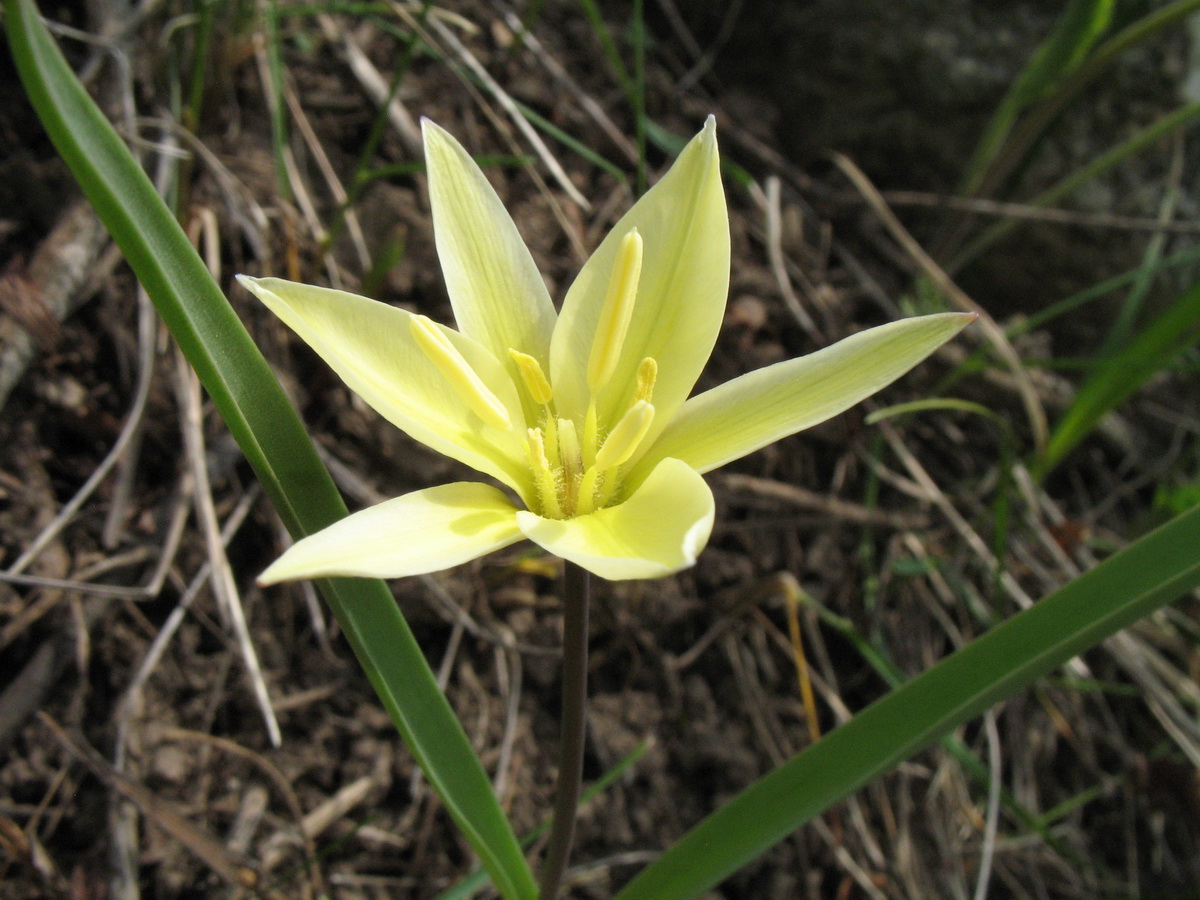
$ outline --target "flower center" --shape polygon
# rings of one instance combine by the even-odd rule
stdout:
[[[548,518],[563,519],[588,514],[620,499],[620,468],[634,456],[650,429],[656,412],[651,402],[658,363],[648,356],[639,363],[633,395],[612,422],[598,422],[595,397],[609,383],[617,368],[636,299],[642,259],[642,239],[635,228],[624,237],[619,247],[590,353],[586,380],[591,399],[582,421],[558,413],[552,386],[536,357],[514,349],[508,349],[526,393],[541,410],[538,426],[527,429],[525,443],[536,494],[533,511]],[[484,382],[444,330],[424,316],[414,315],[409,321],[410,331],[417,345],[463,401],[486,424],[505,432],[514,426],[506,406]]]
[[[526,445],[541,508],[535,511],[548,518],[567,518],[586,514],[605,507],[619,497],[620,469],[636,452],[653,423],[654,408],[651,402],[658,367],[654,359],[646,357],[639,366],[636,388],[624,411],[604,433],[598,422],[594,397],[611,380],[618,363],[636,299],[642,256],[642,239],[635,228],[624,237],[617,252],[606,298],[600,315],[588,363],[587,383],[592,399],[582,423],[556,414],[552,387],[535,358],[510,349],[529,395],[544,410],[540,426],[528,429]]]
[[[547,405],[541,424],[527,430],[526,445],[540,508],[534,511],[548,518],[564,519],[586,514],[605,507],[619,497],[620,469],[638,450],[653,421],[654,409],[650,401],[656,367],[652,358],[646,358],[639,370],[639,386],[629,406],[610,430],[602,434],[595,424],[595,408],[591,406],[581,433],[574,419],[555,416],[552,403]]]

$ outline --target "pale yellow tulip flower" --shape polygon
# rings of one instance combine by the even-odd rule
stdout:
[[[499,483],[460,482],[419,490],[356,513],[296,543],[262,575],[261,583],[330,576],[400,577],[446,569],[525,539],[608,580],[667,576],[693,564],[711,535],[715,502],[701,474],[835,415],[892,382],[959,331],[973,317],[948,313],[907,319],[865,331],[815,353],[755,371],[689,398],[713,347],[724,315],[730,268],[729,229],[713,121],[711,117],[662,179],[631,208],[585,264],[557,312],[528,250],[484,174],[454,138],[430,121],[422,123],[436,243],[458,331],[398,308],[348,293],[269,278],[239,280],[297,333],[374,409],[412,437]]]

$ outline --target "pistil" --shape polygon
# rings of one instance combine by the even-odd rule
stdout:
[[[558,436],[558,455],[561,471],[563,512],[568,516],[576,515],[579,481],[583,473],[583,467],[578,436],[575,424],[571,419],[561,418],[557,420]]]

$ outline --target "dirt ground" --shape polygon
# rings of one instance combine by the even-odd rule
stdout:
[[[471,870],[474,858],[427,786],[316,595],[303,585],[258,589],[253,579],[282,549],[282,529],[216,414],[196,401],[171,345],[40,131],[5,56],[0,64],[0,562],[9,574],[0,594],[0,895],[4,900],[240,897],[431,898]],[[788,637],[787,596],[802,588],[800,623],[817,693],[818,728],[826,731],[888,690],[861,649],[870,646],[906,675],[915,674],[1153,525],[1155,484],[1195,446],[1195,378],[1163,377],[1136,398],[1043,487],[1004,464],[1004,433],[974,417],[945,411],[866,426],[864,415],[882,405],[950,392],[999,412],[1024,450],[1033,440],[1015,380],[999,365],[957,369],[987,339],[974,330],[872,402],[710,475],[719,508],[712,541],[695,568],[668,580],[596,586],[585,779],[592,781],[640,750],[624,775],[582,810],[570,881],[572,898],[608,898],[673,838],[812,740]],[[135,123],[150,172],[177,160],[182,217],[310,427],[352,507],[458,477],[457,466],[411,441],[372,413],[231,277],[239,271],[348,287],[451,322],[432,240],[428,201],[409,115],[434,118],[477,154],[504,157],[488,171],[558,299],[589,250],[634,198],[634,120],[595,30],[577,4],[545,2],[523,42],[502,5],[456,2],[420,25],[416,7],[377,5],[357,17],[323,8],[279,19],[291,194],[277,180],[266,30],[251,9],[219,5],[200,119],[170,126],[172,87],[188,87],[195,32],[184,8],[152,11],[120,40],[130,79],[103,52],[65,41],[74,64],[99,62],[90,85],[116,122]],[[985,773],[996,748],[1004,787],[1039,818],[1035,826],[1003,810],[991,855],[990,898],[1200,898],[1200,781],[1190,760],[1200,665],[1191,599],[1130,630],[1131,652],[1105,647],[994,710],[994,731],[977,720],[957,733]],[[734,258],[727,320],[702,388],[924,307],[910,292],[916,266],[843,174],[829,163],[802,171],[774,143],[775,109],[720,76],[717,31],[686,36],[661,3],[653,10],[645,79],[647,114],[667,135],[689,136],[714,112],[727,173]],[[519,835],[537,826],[550,811],[558,720],[558,566],[524,543],[453,571],[393,583],[398,601],[482,757]],[[985,846],[987,784],[942,748],[924,752],[781,843],[710,894],[714,899],[971,897]],[[408,35],[419,25],[425,41],[406,72],[372,165],[396,167],[364,188],[330,247],[323,246]],[[229,612],[215,600],[209,573],[229,565],[281,738],[274,747]],[[547,171],[499,98],[502,91],[589,149],[622,177],[560,141],[545,138],[565,177]],[[1039,401],[1052,417],[1071,393],[1068,378],[1030,368]],[[42,8],[49,17],[97,33],[113,22],[69,4]],[[1062,337],[1051,327],[1017,339],[1018,354],[1043,360]],[[209,553],[204,535],[205,508],[228,531],[225,557]],[[614,3],[608,24],[628,61],[627,8]],[[203,441],[207,491],[189,465],[189,432]],[[1009,503],[1006,543],[996,530],[999,503]],[[652,179],[670,159],[651,142]]]

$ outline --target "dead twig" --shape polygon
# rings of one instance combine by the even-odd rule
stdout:
[[[1034,206],[1016,202],[1009,202],[977,197],[958,197],[915,191],[881,191],[881,196],[890,206],[914,206],[938,209],[952,209],[989,217],[1008,218],[1101,229],[1142,232],[1161,232],[1193,235],[1200,234],[1200,223],[1186,220],[1164,221],[1160,218],[1141,217]],[[860,195],[847,196],[848,201],[865,202]]]
[[[112,266],[96,267],[108,239],[107,232],[88,203],[81,201],[69,208],[39,247],[23,272],[13,267],[0,278],[0,308],[6,313],[0,317],[0,410],[4,407],[10,394],[34,357],[39,343],[23,323],[43,323],[38,329],[43,340],[54,340],[58,323],[66,320],[93,292],[89,287],[97,284],[97,273]]]
[[[752,194],[765,213],[766,223],[765,242],[769,263],[785,305],[800,325],[820,343],[827,343],[827,338],[803,305],[792,286],[787,267],[782,246],[781,202],[780,181],[777,176],[769,176],[765,182],[765,191],[756,184],[752,185]],[[806,294],[811,297],[813,293],[812,285],[805,285]]]
[[[743,493],[779,501],[790,506],[814,512],[829,520],[837,520],[857,525],[877,526],[898,530],[918,529],[929,526],[929,516],[920,512],[896,511],[872,508],[806,489],[789,483],[738,473],[722,473],[713,477],[725,489],[734,493]]]
[[[519,18],[510,10],[505,10],[504,17],[506,24],[521,36],[520,40],[558,83],[565,87],[625,158],[633,165],[637,162],[638,152],[635,145],[621,128],[616,125],[597,100],[587,93],[570,74],[560,61],[532,33],[525,31]]]
[[[550,152],[538,133],[520,111],[511,97],[450,28],[441,21],[440,17],[435,16],[430,18],[430,24],[440,38],[451,48],[466,67],[487,89],[500,105],[546,167],[561,190],[584,211],[591,210],[591,205],[569,178],[559,162]],[[405,10],[406,17],[412,18]]]
[[[52,734],[62,747],[87,767],[90,772],[107,786],[136,805],[140,812],[169,834],[204,863],[217,875],[229,884],[248,889],[255,889],[259,883],[259,875],[250,863],[227,850],[217,839],[188,820],[176,806],[155,794],[145,787],[116,771],[101,754],[80,738],[71,736],[48,714],[39,711],[38,719]]]
[[[176,349],[176,389],[182,412],[185,445],[191,473],[196,487],[194,498],[208,553],[213,591],[235,637],[272,746],[278,747],[282,742],[281,732],[272,708],[268,691],[248,627],[241,601],[224,548],[212,499],[204,442],[199,381],[181,352]]]

